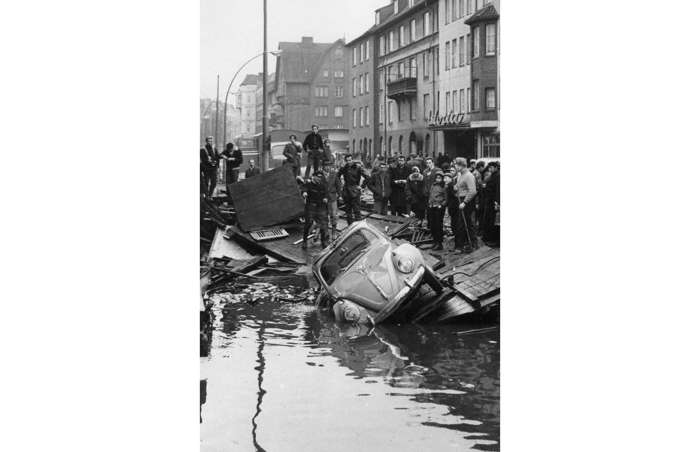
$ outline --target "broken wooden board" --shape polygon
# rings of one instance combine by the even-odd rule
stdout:
[[[302,238],[303,232],[303,224],[289,224],[284,226],[289,235],[281,239],[259,242],[255,241],[249,233],[236,226],[231,227],[230,230],[234,237],[246,244],[285,262],[289,262],[297,264],[305,264],[307,261],[307,253],[301,248],[301,244],[294,245],[294,242]],[[309,246],[310,251],[313,247],[310,241]]]
[[[212,244],[209,251],[209,259],[219,258],[223,258],[225,257],[237,260],[246,260],[250,259],[254,256],[248,252],[235,241],[226,239],[224,236],[224,230],[220,228],[217,228]]]
[[[229,195],[235,207],[239,228],[246,232],[291,221],[304,215],[304,201],[296,181],[291,171],[285,167],[280,167],[248,179],[237,182],[228,186]]]

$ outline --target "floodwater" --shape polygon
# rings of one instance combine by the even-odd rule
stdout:
[[[210,344],[202,350],[200,392],[200,443],[202,452],[217,451],[432,451],[458,450],[499,451],[499,333],[495,327],[456,325],[437,326],[383,325],[372,331],[358,327],[338,327],[327,313],[307,304],[264,300],[252,304],[240,300],[232,303],[218,302],[214,310],[216,315]]]

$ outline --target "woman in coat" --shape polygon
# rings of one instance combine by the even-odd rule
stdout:
[[[414,166],[411,173],[408,178],[407,187],[407,199],[413,212],[418,220],[420,220],[420,226],[422,227],[423,220],[425,219],[426,202],[424,182],[424,176],[422,175],[418,166]]]

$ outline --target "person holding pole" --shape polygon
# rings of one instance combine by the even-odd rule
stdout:
[[[472,220],[472,215],[474,208],[475,199],[477,192],[475,179],[468,166],[466,159],[462,157],[455,158],[455,165],[457,170],[456,179],[454,190],[459,202],[458,218],[456,222],[455,241],[455,252],[471,253],[477,246],[477,239]]]

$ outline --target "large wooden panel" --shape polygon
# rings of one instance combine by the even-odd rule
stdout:
[[[304,212],[304,201],[292,172],[287,167],[280,167],[275,169],[242,181],[228,185],[228,191],[236,210],[237,217],[240,228],[246,232],[288,222],[303,216]]]

